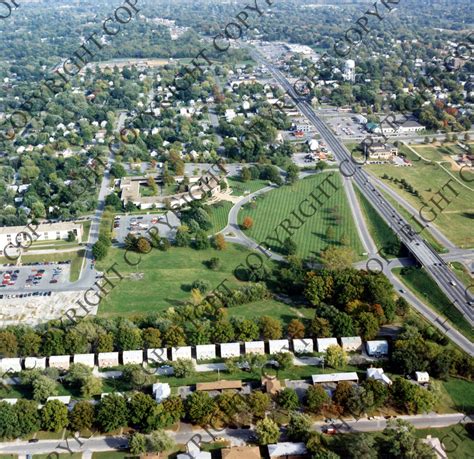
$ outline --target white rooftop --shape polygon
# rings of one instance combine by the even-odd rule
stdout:
[[[283,442],[275,444],[268,444],[268,452],[270,457],[282,457],[295,455],[303,455],[307,453],[306,447],[304,443]]]
[[[312,375],[313,384],[320,383],[338,382],[343,381],[358,381],[358,376],[356,372],[342,372],[340,373],[332,373],[328,374]]]

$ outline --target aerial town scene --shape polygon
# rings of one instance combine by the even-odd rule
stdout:
[[[471,0],[0,0],[0,459],[474,459],[474,10]]]

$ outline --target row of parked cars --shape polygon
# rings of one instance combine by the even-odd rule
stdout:
[[[0,287],[4,288],[8,286],[14,286],[18,277],[18,275],[20,271],[18,270],[9,270],[5,272],[1,271],[0,270],[0,274],[2,277],[2,282],[0,285]]]

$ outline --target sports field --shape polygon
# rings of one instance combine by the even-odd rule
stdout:
[[[339,175],[334,175],[333,181],[341,187],[336,191],[325,201],[325,205],[313,216],[305,219],[303,224],[294,234],[292,238],[298,247],[297,254],[302,257],[318,257],[320,251],[331,245],[341,245],[341,238],[346,239],[348,244],[354,251],[357,259],[362,259],[363,248],[358,235]],[[245,233],[258,242],[264,241],[268,237],[275,237],[275,230],[284,219],[292,219],[294,226],[300,226],[295,218],[290,215],[293,210],[298,214],[298,205],[308,197],[311,201],[310,193],[314,192],[318,194],[317,187],[327,177],[327,173],[309,177],[299,181],[292,186],[283,186],[262,196],[257,199],[255,208],[245,207],[239,213],[239,224],[246,216],[250,216],[254,221],[253,227]],[[283,240],[288,236],[283,229],[279,228],[278,233]],[[281,251],[281,244],[276,241],[271,250]],[[333,229],[327,233],[329,226]]]
[[[407,153],[408,158],[413,161],[413,167],[399,167],[389,164],[364,166],[371,172],[380,178],[386,174],[393,180],[383,179],[384,183],[391,187],[417,209],[421,210],[426,202],[435,208],[434,204],[430,204],[430,199],[434,198],[438,202],[441,198],[437,195],[450,180],[454,191],[445,188],[445,195],[451,202],[447,204],[441,201],[440,206],[445,209],[434,217],[427,206],[422,214],[426,220],[434,219],[431,224],[435,225],[454,243],[462,248],[474,247],[474,234],[472,230],[474,215],[474,174],[464,171],[464,181],[460,176],[459,171],[453,171],[449,173],[450,165],[446,164],[446,170],[436,163],[428,163],[420,159],[413,153]],[[404,179],[419,193],[419,197],[414,195],[395,182],[394,179]],[[468,179],[473,181],[468,183]]]

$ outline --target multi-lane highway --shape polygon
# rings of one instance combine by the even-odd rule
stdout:
[[[347,180],[353,180],[380,215],[391,227],[413,255],[437,283],[452,303],[462,314],[470,324],[474,325],[474,303],[472,294],[462,284],[440,256],[423,238],[419,236],[402,216],[372,184],[368,173],[352,157],[350,153],[343,144],[317,115],[309,104],[297,94],[293,87],[281,71],[271,64],[259,53],[253,52],[253,57],[261,64],[265,65],[277,81],[293,100],[298,108],[316,128],[333,152],[340,165],[340,169]]]

